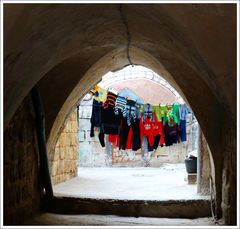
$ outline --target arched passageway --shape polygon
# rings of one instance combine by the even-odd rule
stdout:
[[[15,113],[34,85],[38,85],[45,110],[47,143],[50,156],[66,118],[77,101],[81,97],[95,84],[99,81],[101,76],[108,71],[119,69],[129,64],[126,48],[130,45],[129,53],[132,63],[146,66],[163,76],[188,102],[195,114],[210,147],[215,167],[215,171],[213,175],[216,192],[218,218],[222,214],[227,224],[236,224],[236,92],[236,4],[169,4],[121,5],[117,4],[97,5],[72,5],[60,4],[56,5],[38,4],[4,4],[4,115],[5,143],[9,148],[4,147],[11,152],[12,133],[9,128],[14,128],[14,123],[19,121]],[[7,193],[15,185],[15,181],[5,186]],[[20,126],[20,134],[15,140],[21,135],[25,136],[28,132],[28,126],[22,134]],[[7,217],[11,211],[6,204],[5,211]],[[128,42],[127,32],[131,35],[130,44]],[[36,146],[36,142],[31,138],[30,143]],[[14,166],[10,160],[8,168]],[[6,218],[10,224],[14,222]],[[15,222],[20,220],[17,216]]]

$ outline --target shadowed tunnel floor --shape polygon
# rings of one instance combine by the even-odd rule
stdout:
[[[24,225],[55,225],[88,226],[213,226],[215,225],[212,218],[201,218],[193,219],[161,218],[137,217],[139,218],[131,217],[123,217],[112,215],[70,215],[56,214],[44,213],[26,222]]]

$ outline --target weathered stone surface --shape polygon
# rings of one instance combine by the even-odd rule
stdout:
[[[211,168],[209,155],[210,155],[208,144],[201,130],[199,132],[198,155],[198,192],[202,194],[210,194],[210,176],[214,176],[212,171],[210,170],[215,168]]]
[[[99,214],[128,216],[141,217],[155,217],[178,218],[191,218],[206,217],[211,215],[210,206],[210,201],[202,199],[203,200],[193,200],[157,201],[129,200],[100,199],[77,198],[62,197],[55,197],[52,205],[50,211],[55,213],[66,214]]]
[[[6,129],[4,133],[4,186],[4,225],[16,225],[21,223],[27,218],[31,217],[37,213],[40,209],[40,196],[39,173],[39,165],[38,148],[35,132],[35,118],[32,106],[31,96],[27,96],[22,104],[16,112],[13,118]],[[21,133],[20,135],[16,135],[16,133]]]
[[[51,175],[52,183],[55,184],[62,182],[63,182],[76,176],[77,175],[78,153],[78,128],[77,115],[77,111],[75,110],[70,116],[59,138],[56,145],[53,160],[51,163]]]

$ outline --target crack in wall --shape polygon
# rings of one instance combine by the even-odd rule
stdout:
[[[124,25],[126,30],[127,40],[127,57],[129,62],[131,66],[135,66],[134,65],[131,60],[129,52],[130,47],[131,43],[131,36],[127,22],[125,16],[124,18],[123,9],[123,5],[121,4],[120,3],[119,10],[122,22]]]

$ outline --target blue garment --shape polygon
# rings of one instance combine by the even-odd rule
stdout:
[[[121,90],[118,95],[129,99],[134,101],[139,104],[143,104],[144,103],[142,99],[132,91],[130,89],[126,88],[122,90]]]
[[[187,141],[186,128],[186,120],[181,120],[180,123],[180,137],[182,142]]]
[[[184,104],[180,104],[179,107],[179,114],[180,120],[186,120],[186,115],[189,113],[191,113],[190,109],[189,109],[185,103]]]

